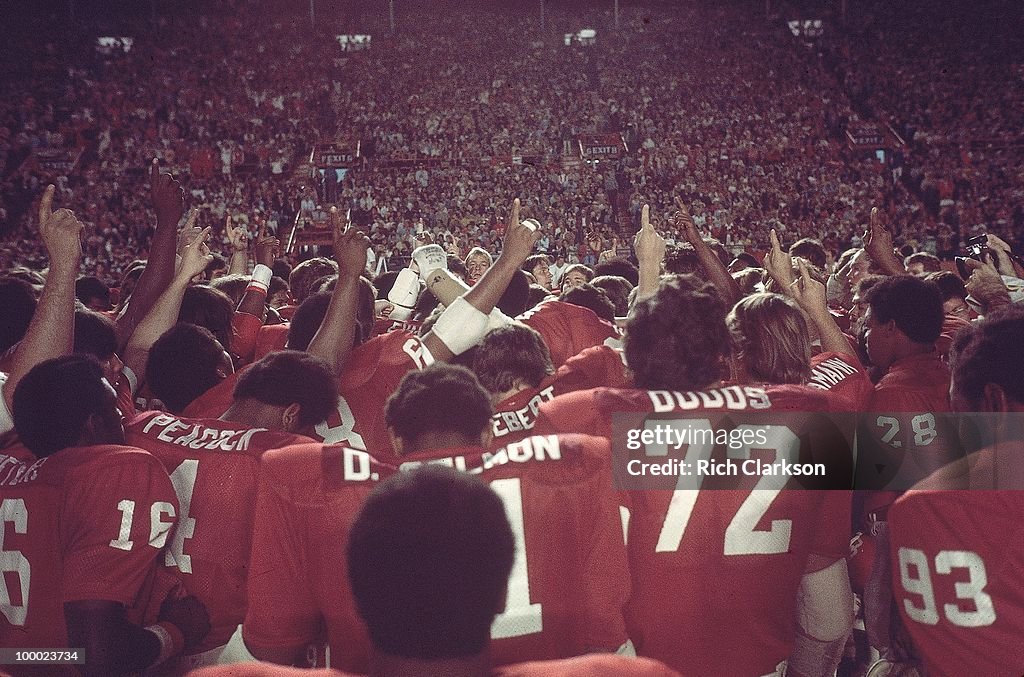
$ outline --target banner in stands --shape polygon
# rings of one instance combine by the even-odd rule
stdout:
[[[620,157],[626,148],[621,135],[617,133],[609,134],[588,134],[579,136],[578,141],[581,158],[588,160],[596,160]]]
[[[864,122],[851,122],[847,127],[846,134],[849,146],[855,149],[871,149],[884,147],[888,145],[888,136],[884,127],[876,123]]]
[[[83,152],[83,148],[73,148],[69,149],[37,149],[29,159],[34,162],[40,170],[57,174],[68,174],[74,170],[78,163]]]
[[[320,146],[316,147],[313,160],[318,169],[324,169],[346,167],[354,164],[360,156],[361,143],[357,141],[354,145],[350,144],[343,145],[335,144]]]

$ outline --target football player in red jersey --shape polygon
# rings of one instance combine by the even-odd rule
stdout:
[[[980,426],[985,448],[938,471],[898,499],[888,513],[892,563],[892,585],[900,615],[927,674],[941,677],[970,674],[1013,677],[1024,673],[1024,584],[1020,574],[1024,561],[1021,532],[1024,515],[1024,427],[1020,423],[1024,408],[1024,361],[1020,352],[1024,341],[1024,309],[1018,306],[999,310],[957,336],[951,353],[953,408],[959,412],[986,412],[965,422]]]
[[[135,419],[126,427],[126,440],[132,445],[148,450],[162,462],[174,485],[181,509],[178,515],[179,527],[169,545],[165,563],[180,571],[188,592],[197,596],[209,611],[212,628],[205,640],[182,662],[186,668],[213,664],[245,615],[246,586],[260,455],[270,449],[314,440],[297,433],[308,432],[336,406],[337,386],[328,366],[317,357],[297,351],[273,352],[241,373],[235,386],[233,403],[220,419],[192,419],[159,412],[146,412]]]
[[[532,438],[489,452],[491,407],[488,396],[470,372],[460,367],[436,365],[407,375],[387,407],[387,421],[406,470],[425,464],[444,464],[481,476],[503,497],[515,529],[520,553],[509,585],[506,609],[494,624],[492,652],[497,663],[578,655],[590,651],[615,651],[627,640],[621,612],[629,590],[619,512],[612,487],[606,442],[582,436]],[[346,542],[353,506],[388,469],[376,466],[365,453],[338,447],[295,447],[266,454],[257,514],[249,595],[249,610],[243,631],[246,642],[255,656],[284,663],[297,662],[308,643],[320,640],[325,626],[333,665],[355,670],[365,670],[367,645],[356,640],[362,635],[347,588],[332,575],[337,569],[334,544]]]
[[[206,612],[194,598],[163,600],[170,589],[162,586],[157,563],[180,508],[169,479],[157,460],[141,449],[126,446],[113,390],[104,380],[101,367],[94,359],[75,355],[44,362],[26,375],[14,393],[14,418],[19,438],[38,459],[30,464],[5,458],[0,486],[0,517],[7,568],[0,606],[0,647],[83,647],[85,652],[84,673],[89,676],[132,674],[197,645],[209,629]],[[51,668],[47,674],[63,674]]]
[[[474,351],[472,369],[491,395],[495,410],[492,421],[492,433],[496,444],[503,445],[531,435],[540,405],[561,394],[606,385],[614,387],[624,385],[626,381],[625,369],[620,352],[608,346],[598,346],[590,348],[571,358],[555,372],[547,347],[539,333],[525,325],[514,324],[490,331]]]
[[[858,486],[868,491],[864,498],[864,530],[873,533],[877,539],[874,564],[865,588],[865,623],[871,645],[885,654],[889,649],[892,596],[888,536],[873,523],[886,521],[886,512],[898,495],[935,470],[962,456],[958,436],[948,417],[950,371],[935,348],[943,323],[942,296],[936,284],[908,275],[890,277],[872,286],[866,295],[867,309],[864,317],[867,352],[873,365],[884,371],[867,406],[859,437]]]
[[[571,357],[590,347],[602,345],[610,340],[617,341],[620,337],[618,330],[612,323],[602,319],[590,309],[580,305],[556,299],[548,299],[515,318],[540,333],[548,347],[554,367],[559,368]]]
[[[347,576],[360,618],[364,620],[373,645],[369,674],[379,677],[414,675],[426,677],[528,677],[547,675],[602,677],[636,676],[667,677],[678,674],[653,660],[606,655],[495,666],[493,628],[501,623],[502,609],[508,610],[509,579],[515,577],[519,557],[514,515],[509,515],[506,499],[478,478],[434,464],[396,475],[382,484],[366,500],[352,526],[347,545]],[[287,668],[241,665],[208,669],[195,673],[199,677],[280,677],[300,675]],[[324,584],[341,585],[338,563],[324,578]],[[310,673],[327,677],[342,677],[347,673],[326,671]]]
[[[788,674],[830,674],[837,664],[854,616],[845,560],[849,538],[849,493],[785,490],[785,478],[769,491],[700,491],[699,481],[674,491],[632,491],[623,497],[631,509],[628,543],[634,591],[627,612],[628,629],[639,654],[657,658],[687,674],[769,674],[788,658]],[[805,384],[784,382],[790,372],[810,378],[809,335],[802,314],[789,303],[758,304],[733,315],[732,326],[746,374],[755,380],[742,385],[719,387],[731,341],[724,303],[713,288],[689,276],[665,280],[654,296],[636,305],[625,335],[625,356],[639,390],[600,389],[569,394],[542,406],[537,429],[600,431],[610,437],[613,412],[684,411],[712,412],[755,408],[799,412],[845,410],[848,399]],[[824,306],[824,288],[804,273],[791,290],[817,324],[827,350],[849,351],[848,344]],[[757,350],[739,333],[749,320],[768,327],[786,322],[802,347],[788,353]],[[720,641],[725,632],[736,632],[746,638],[742,646],[723,654]],[[865,378],[850,357],[850,378]],[[706,582],[712,576],[717,584],[710,589]]]

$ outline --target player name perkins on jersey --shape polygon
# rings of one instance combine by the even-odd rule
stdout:
[[[770,463],[757,459],[727,459],[723,460],[701,459],[694,461],[671,459],[655,463],[638,459],[633,459],[627,463],[627,472],[634,477],[648,476],[719,477],[731,476],[762,477],[793,477],[806,476],[825,477],[827,467],[822,463],[793,463],[783,458]]]

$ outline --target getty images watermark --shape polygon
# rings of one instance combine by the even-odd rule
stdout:
[[[656,413],[618,413],[613,415],[612,460],[614,480],[618,489],[823,489],[906,490],[941,480],[934,488],[968,489],[1003,488],[1024,490],[1024,416],[920,413],[863,413],[705,411]]]

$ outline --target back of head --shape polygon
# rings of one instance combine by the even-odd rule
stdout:
[[[805,259],[817,267],[822,269],[826,268],[828,259],[827,253],[820,240],[812,238],[803,238],[794,243],[789,249],[789,254],[794,257],[800,257]]]
[[[594,265],[593,274],[595,278],[603,276],[617,276],[625,279],[633,286],[637,286],[639,279],[639,273],[638,268],[627,259],[620,257],[616,257]]]
[[[388,271],[379,275],[374,278],[373,283],[379,294],[382,299],[386,298],[391,291],[398,276],[398,271]]]
[[[115,353],[117,346],[115,323],[107,316],[95,311],[84,309],[78,309],[75,313],[75,319],[73,352],[79,354],[85,354],[92,355],[102,362],[108,359]]]
[[[332,292],[322,291],[309,296],[296,309],[289,326],[287,346],[290,350],[307,350],[309,344],[319,329],[325,316],[332,296]]]
[[[470,440],[478,440],[489,428],[492,409],[489,396],[474,374],[464,367],[436,363],[424,370],[409,372],[402,380],[398,388],[389,398],[385,407],[385,423],[411,450],[423,436],[431,434],[455,434]]]
[[[528,288],[527,303],[527,310],[531,309],[543,301],[549,296],[551,295],[551,292],[537,284],[530,284]]]
[[[154,343],[149,352],[146,367],[146,383],[155,396],[161,400],[172,413],[180,413],[194,400],[225,378],[225,359],[222,346],[208,329],[180,322],[167,331]]]
[[[913,274],[922,275],[938,272],[942,270],[941,260],[936,256],[922,252],[918,252],[907,256],[904,260],[904,264],[907,270]]]
[[[950,271],[940,271],[927,274],[924,279],[927,281],[935,283],[939,288],[944,302],[953,299],[966,299],[968,294],[963,280],[957,275]]]
[[[297,422],[300,427],[312,426],[326,419],[328,414],[336,408],[338,399],[337,382],[329,366],[323,359],[305,352],[289,350],[270,353],[240,374],[233,392],[234,400],[250,399],[277,407],[285,407],[295,404],[300,405]]]
[[[301,304],[314,290],[319,280],[338,273],[337,265],[333,260],[322,257],[316,257],[300,263],[292,270],[288,279],[292,297],[296,304]]]
[[[517,381],[527,384],[531,387],[537,387],[545,377],[554,372],[549,350],[539,333],[535,330],[522,324],[514,323],[488,332],[474,352],[472,369],[482,385],[492,394],[505,393],[514,387]]]
[[[76,298],[82,302],[85,306],[93,310],[109,310],[111,306],[110,299],[110,289],[99,278],[91,276],[83,276],[76,280],[75,288]]]
[[[1024,307],[1011,305],[990,313],[984,320],[963,330],[956,335],[950,354],[950,361],[952,369],[952,401],[954,409],[961,411],[991,411],[998,406],[991,391],[986,394],[986,385],[995,384],[1005,395],[1007,408],[1024,406]]]
[[[104,379],[102,367],[94,358],[84,355],[70,355],[46,361],[33,368],[19,383],[15,390],[12,410],[16,430],[22,443],[36,456],[44,457],[80,443],[90,418],[96,416],[112,427],[119,424],[114,392]]]
[[[482,481],[451,469],[429,465],[408,473],[400,473],[378,486],[359,512],[348,538],[347,569],[359,614],[365,622],[375,648],[386,655],[425,660],[473,657],[488,647],[493,619],[503,608],[507,582],[514,561],[515,543],[501,499]]]
[[[887,278],[875,285],[867,292],[866,301],[875,320],[880,324],[885,324],[893,320],[897,328],[913,342],[921,345],[934,343],[941,333],[944,316],[942,295],[939,288],[936,284],[911,275],[901,275]]]
[[[670,248],[666,253],[664,265],[665,272],[671,274],[684,275],[701,274],[702,268],[699,259],[693,246],[687,242]]]
[[[628,314],[630,293],[631,293],[635,285],[625,278],[617,275],[601,275],[594,278],[590,284],[599,289],[603,290],[614,305],[614,312],[616,316],[624,317]]]
[[[273,276],[281,278],[287,282],[289,279],[293,269],[289,263],[283,259],[278,258],[274,261],[271,267]]]
[[[203,285],[194,285],[187,288],[183,297],[178,317],[178,322],[192,324],[208,329],[219,342],[225,351],[231,351],[232,321],[235,307],[230,298],[226,294],[211,287]]]
[[[689,390],[705,388],[721,378],[722,359],[728,352],[729,336],[725,321],[726,307],[715,288],[693,276],[679,275],[664,279],[657,293],[635,305],[624,337],[624,352],[638,388]]]
[[[0,308],[4,318],[0,323],[0,352],[5,351],[23,339],[36,308],[36,298],[34,289],[30,283],[20,278],[5,276],[0,279]]]
[[[244,295],[249,282],[249,276],[241,274],[232,274],[218,277],[209,283],[212,288],[222,292],[230,298],[234,308],[238,305]]]
[[[589,309],[606,321],[614,323],[615,319],[615,306],[604,291],[588,283],[567,289],[560,295],[559,300]]]
[[[521,270],[515,270],[509,283],[496,305],[497,308],[510,317],[516,317],[532,306],[528,305],[531,287],[527,274]]]
[[[748,375],[756,381],[775,384],[803,384],[810,378],[812,350],[807,324],[798,306],[787,297],[772,293],[757,293],[741,299],[728,314],[727,321],[734,350],[742,359]]]

